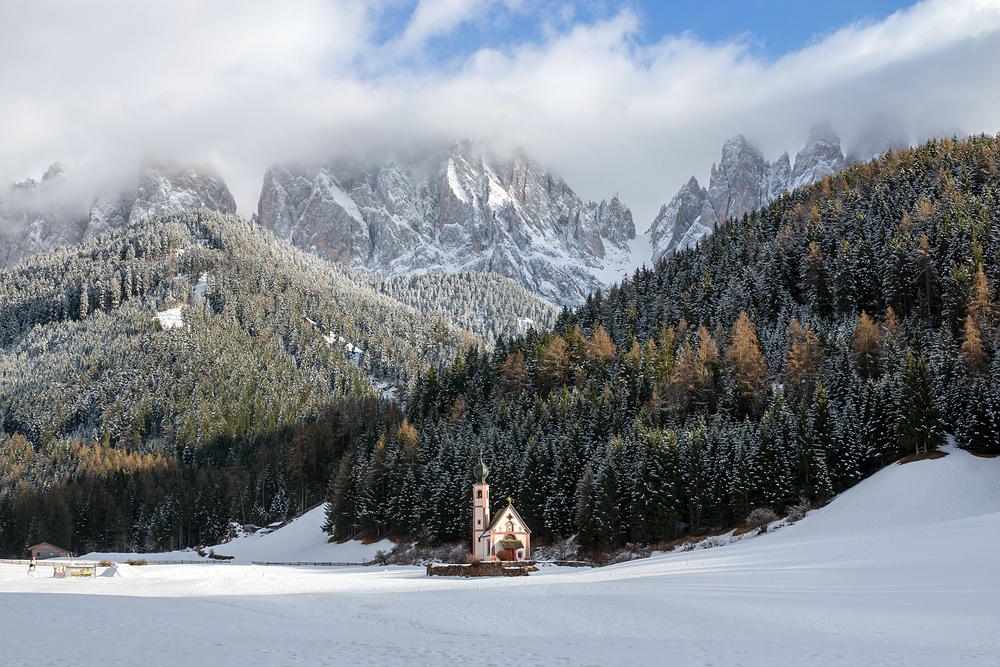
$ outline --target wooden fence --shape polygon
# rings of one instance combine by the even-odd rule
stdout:
[[[303,561],[251,561],[252,564],[258,566],[297,566],[320,567],[336,567],[359,566],[366,566],[375,564],[375,561],[353,562],[325,562]]]

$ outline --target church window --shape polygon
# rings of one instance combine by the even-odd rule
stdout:
[[[509,520],[506,525],[506,527],[507,531],[511,532],[514,530],[513,523]]]
[[[477,491],[477,499],[481,499],[483,497],[481,488],[478,490]]]

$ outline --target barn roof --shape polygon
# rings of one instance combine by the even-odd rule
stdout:
[[[68,550],[62,548],[47,542],[43,542],[29,547],[29,552],[39,548],[48,547],[59,551],[63,551],[68,553]]]

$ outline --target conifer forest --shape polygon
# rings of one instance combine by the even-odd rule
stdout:
[[[1000,279],[1000,139],[980,136],[935,141],[875,158],[783,196],[760,211],[728,221],[702,243],[589,297],[581,307],[556,313],[526,291],[478,274],[382,279],[346,269],[290,247],[251,221],[203,210],[156,218],[27,260],[0,277],[0,554],[16,555],[43,539],[78,552],[182,548],[218,542],[234,523],[266,525],[327,501],[327,529],[334,538],[388,536],[431,544],[468,540],[471,472],[481,455],[489,468],[495,509],[510,495],[539,545],[574,535],[582,548],[595,552],[634,543],[654,544],[734,526],[760,507],[782,514],[824,502],[892,461],[933,450],[948,440],[979,455],[1000,454],[1000,315],[996,300]],[[183,305],[183,325],[170,327],[156,314]]]

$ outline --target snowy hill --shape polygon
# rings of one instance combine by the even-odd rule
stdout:
[[[948,454],[944,459],[916,462],[888,467],[842,494],[821,511],[814,512],[798,524],[788,529],[787,535],[795,536],[826,535],[869,530],[885,530],[908,526],[917,526],[978,516],[1000,513],[1000,459],[982,459],[955,447],[945,447],[941,449]]]
[[[221,556],[232,556],[232,564],[249,564],[253,561],[272,561],[339,562],[360,563],[372,560],[379,550],[388,551],[394,544],[387,540],[365,545],[359,541],[349,541],[341,544],[328,542],[329,536],[321,530],[325,519],[325,506],[321,505],[275,530],[262,530],[252,533],[245,533],[228,542],[205,547],[204,552],[212,551]],[[120,562],[130,559],[144,558],[151,563],[180,560],[191,561],[207,560],[192,550],[184,550],[147,554],[94,552],[78,557],[82,561],[105,560]]]
[[[133,568],[137,577],[116,576],[76,582],[25,577],[22,565],[0,565],[0,622],[7,631],[4,651],[11,663],[98,653],[107,661],[132,662],[139,656],[156,656],[156,664],[181,664],[193,654],[214,664],[273,664],[310,663],[415,665],[451,663],[479,655],[476,665],[508,664],[509,654],[470,653],[470,646],[517,641],[518,656],[536,664],[645,665],[996,665],[1000,660],[1000,569],[1000,459],[980,459],[951,448],[945,458],[888,467],[794,525],[760,537],[719,548],[660,556],[595,570],[547,567],[527,578],[460,580],[425,576],[422,567],[327,568],[156,566]],[[319,527],[322,511],[314,511],[271,534],[241,539],[219,547],[243,558],[340,557],[379,545],[325,545]],[[56,642],[40,619],[55,613],[62,619],[101,618],[103,626],[130,628],[110,641],[88,624],[63,623]]]
[[[457,579],[425,577],[422,567],[327,568],[156,566],[133,568],[137,577],[119,576],[72,582],[43,577],[26,579],[21,565],[0,565],[0,621],[6,629],[5,652],[12,664],[33,658],[59,660],[71,655],[101,655],[104,661],[133,662],[137,656],[156,656],[155,664],[180,664],[195,655],[214,664],[275,664],[310,663],[416,665],[449,663],[476,657],[475,665],[508,665],[509,653],[479,652],[480,645],[516,641],[519,657],[536,664],[645,665],[996,665],[1000,660],[1000,569],[1000,459],[980,459],[953,448],[945,458],[890,466],[792,526],[725,547],[666,555],[595,570],[547,567],[527,578]],[[316,510],[277,531],[220,546],[243,558],[341,556],[357,545],[324,545]],[[110,640],[87,624],[63,623],[56,641],[40,618],[101,618],[103,626],[130,629]]]

